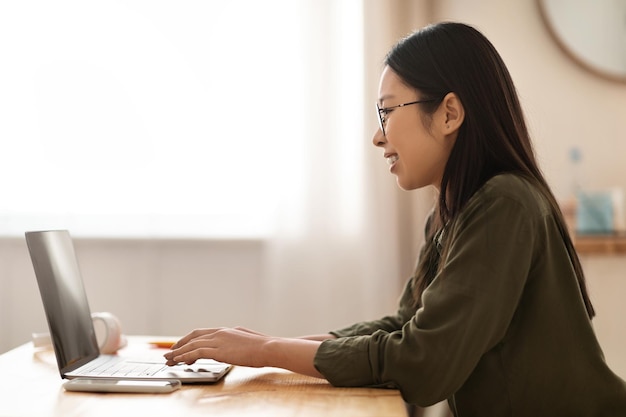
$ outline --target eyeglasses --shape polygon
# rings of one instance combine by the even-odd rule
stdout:
[[[401,104],[394,106],[382,108],[379,107],[378,103],[376,103],[376,108],[378,116],[379,126],[384,136],[386,136],[385,128],[386,118],[387,114],[391,112],[394,109],[410,105],[421,103],[433,102],[439,99],[427,99],[425,100],[420,100]]]

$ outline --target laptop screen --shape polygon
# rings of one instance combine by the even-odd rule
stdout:
[[[68,231],[49,231],[27,232],[26,239],[38,284],[61,376],[73,370],[95,358],[99,355],[99,351],[90,311],[72,241]]]

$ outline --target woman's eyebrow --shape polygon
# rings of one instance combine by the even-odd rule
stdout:
[[[386,100],[394,97],[394,95],[392,94],[386,94],[382,96],[378,99],[378,101],[381,105],[382,103],[382,102]]]

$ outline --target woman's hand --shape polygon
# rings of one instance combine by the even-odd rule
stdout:
[[[236,365],[256,367],[266,366],[262,352],[264,345],[272,338],[268,336],[248,329],[238,327],[236,328],[222,328],[196,329],[181,339],[171,347],[172,351],[164,355],[167,360],[167,365],[174,365],[178,363],[192,364],[199,359],[211,359]]]
[[[172,346],[172,350],[164,355],[167,361],[167,365],[174,365],[178,363],[192,364],[199,359],[211,359],[235,365],[254,367],[262,367],[266,366],[279,367],[303,374],[322,378],[321,374],[313,366],[314,357],[321,342],[314,340],[294,339],[273,337],[244,328],[229,328],[197,329],[185,336]]]

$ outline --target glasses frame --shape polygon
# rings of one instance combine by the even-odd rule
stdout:
[[[439,100],[435,98],[436,99],[427,99],[414,101],[392,106],[381,108],[378,103],[375,103],[378,116],[379,127],[383,135],[386,136],[385,128],[385,124],[386,120],[385,117],[391,110],[415,104],[433,102]]]

